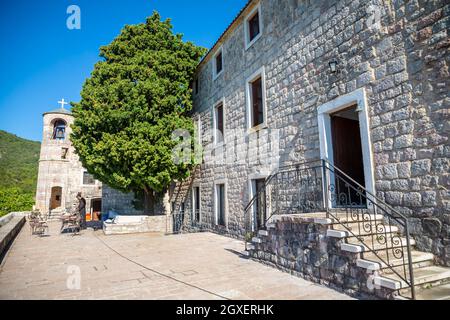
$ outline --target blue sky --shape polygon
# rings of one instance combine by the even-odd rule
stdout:
[[[184,33],[184,39],[205,47],[210,48],[248,0],[118,0],[114,1],[100,0],[50,0],[40,1],[18,0],[2,0],[0,4],[0,37],[1,41],[0,56],[0,128],[24,138],[41,141],[42,131],[42,113],[59,107],[58,102],[62,97],[67,101],[79,101],[79,95],[83,82],[89,75],[98,59],[99,46],[108,44],[117,36],[124,25],[144,22],[146,17],[152,14],[153,10],[159,11],[163,18],[171,18],[175,33]],[[66,12],[68,5],[77,4],[81,10],[81,30],[69,30],[66,26],[66,20],[69,16]]]

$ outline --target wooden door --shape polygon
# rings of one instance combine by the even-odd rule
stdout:
[[[364,187],[365,185],[364,168],[359,121],[332,115],[331,119],[332,137],[333,149],[334,165],[358,183]],[[357,185],[346,179],[339,179],[336,177],[336,193],[338,205],[350,204],[359,206],[365,204],[364,197],[361,197],[356,190],[358,189]],[[350,185],[346,185],[347,181]]]

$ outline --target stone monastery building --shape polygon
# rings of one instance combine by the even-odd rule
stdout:
[[[409,288],[409,297],[416,295],[416,284],[444,283],[450,279],[449,269],[436,266],[450,266],[450,142],[449,19],[450,7],[447,1],[345,1],[255,0],[249,2],[216,43],[199,65],[193,85],[194,110],[192,114],[206,155],[190,180],[176,185],[172,192],[172,213],[182,212],[184,229],[204,229],[245,238],[248,242],[249,255],[254,258],[309,279],[349,290],[385,298]],[[367,287],[367,270],[379,270],[386,276],[374,278],[379,290]],[[310,220],[305,213],[325,212],[326,216]],[[435,289],[450,295],[450,287]],[[418,270],[428,263],[436,265]]]
[[[411,232],[421,249],[434,253],[450,266],[450,122],[449,39],[448,35],[450,6],[444,1],[345,1],[255,0],[248,3],[201,62],[193,85],[194,107],[193,117],[199,129],[199,137],[208,155],[220,153],[224,157],[206,157],[191,180],[176,187],[171,201],[177,201],[191,219],[200,220],[224,232],[242,234],[245,209],[260,184],[280,167],[327,159],[374,195],[408,217]],[[278,146],[273,145],[271,137],[276,136]],[[277,155],[277,167],[270,159]]]
[[[65,210],[71,212],[73,206],[78,204],[76,197],[78,192],[82,192],[83,197],[87,200],[87,212],[97,211],[101,211],[102,186],[100,182],[95,180],[82,166],[69,139],[71,132],[70,126],[73,122],[73,117],[70,111],[64,109],[64,101],[62,101],[62,107],[58,109],[48,112],[43,115],[43,136],[40,155],[36,199],[36,208],[45,214],[58,213]]]
[[[194,108],[192,115],[205,154],[188,181],[174,183],[170,191],[170,212],[166,212],[176,231],[210,230],[246,239],[253,242],[249,250],[253,257],[311,277],[364,292],[352,266],[373,266],[366,260],[349,258],[350,254],[372,253],[382,261],[376,268],[387,266],[407,287],[411,287],[413,258],[427,256],[435,265],[450,266],[450,105],[449,54],[450,40],[448,36],[450,6],[446,0],[282,0],[250,0],[199,64],[193,85]],[[279,223],[269,218],[291,214],[308,214],[326,211],[326,216],[309,220],[307,229],[291,219],[285,230],[309,230],[311,237],[286,238]],[[52,206],[73,196],[75,190],[57,191],[38,191],[38,201],[44,208],[50,196]],[[82,181],[91,181],[79,166],[66,164],[75,176],[60,177],[62,185],[72,178],[88,192],[95,193],[99,185],[86,186]],[[315,237],[328,237],[339,238],[346,243],[325,241],[329,249],[325,252],[309,242],[308,253],[301,245]],[[51,115],[58,114],[58,119],[68,122],[65,113],[57,112],[44,116],[45,130],[50,137],[57,123]],[[59,154],[65,143],[53,140],[48,152]],[[379,282],[385,288],[398,289],[397,284],[383,278]],[[347,269],[339,279],[336,264],[345,260]],[[46,160],[41,163],[40,171],[49,170],[55,173],[63,169],[49,169]],[[339,244],[336,255],[332,257],[330,248]],[[403,263],[392,265],[389,254]],[[131,198],[123,197],[118,208]],[[334,226],[323,229],[323,223]],[[333,267],[323,267],[324,261]]]

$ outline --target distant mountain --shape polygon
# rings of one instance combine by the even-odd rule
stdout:
[[[40,150],[40,142],[32,141],[21,138],[0,129],[0,189],[11,188],[13,187],[21,190],[25,193],[29,193],[34,194],[36,189],[37,176],[38,172],[38,165]]]

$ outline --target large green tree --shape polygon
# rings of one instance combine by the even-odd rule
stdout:
[[[160,194],[165,191],[173,180],[182,180],[188,177],[192,167],[191,163],[176,163],[171,153],[178,143],[171,135],[177,129],[187,130],[192,134],[194,130],[192,120],[187,116],[192,107],[192,94],[190,86],[196,67],[206,50],[182,39],[182,35],[173,33],[170,20],[161,21],[160,15],[155,11],[152,16],[147,18],[146,23],[125,26],[118,37],[108,45],[100,48],[100,56],[104,59],[96,64],[90,78],[84,83],[81,93],[81,101],[73,104],[72,110],[75,117],[71,139],[85,168],[99,180],[116,189],[144,194],[144,211],[152,214],[155,201]]]

